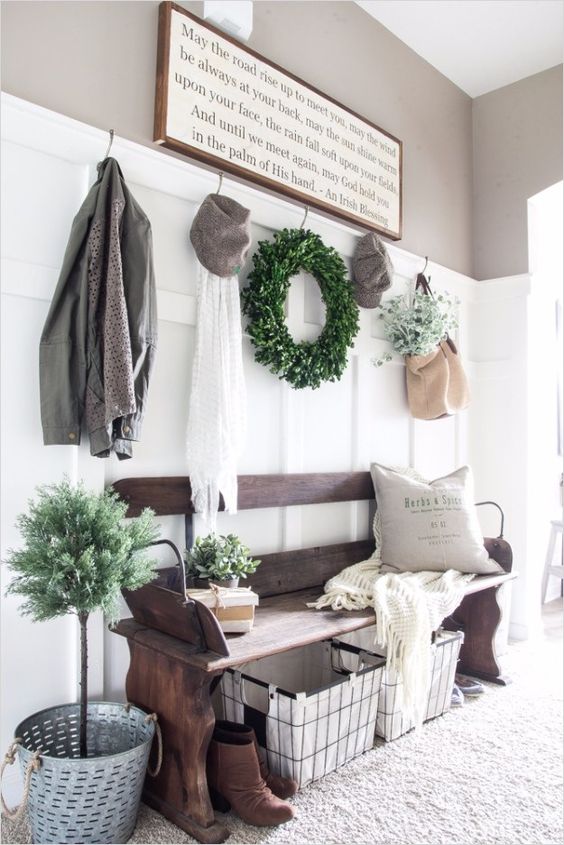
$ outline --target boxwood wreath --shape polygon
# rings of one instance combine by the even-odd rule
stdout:
[[[273,242],[261,241],[253,258],[254,267],[248,277],[250,285],[242,291],[243,312],[249,318],[248,331],[255,350],[255,359],[296,388],[318,388],[322,382],[339,380],[346,368],[348,351],[358,330],[359,312],[344,263],[335,249],[325,246],[320,237],[311,231],[298,229],[285,229],[275,234]],[[318,338],[312,342],[295,342],[285,323],[284,306],[292,278],[301,270],[311,273],[318,283],[326,310],[325,324]]]

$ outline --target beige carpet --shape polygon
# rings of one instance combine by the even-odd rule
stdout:
[[[452,711],[392,743],[383,744],[299,793],[294,802],[298,814],[292,822],[274,830],[249,827],[230,814],[223,818],[232,831],[230,843],[309,843],[386,843],[390,845],[462,845],[469,842],[473,845],[555,845],[562,842],[562,642],[554,636],[535,647],[531,644],[511,647],[503,662],[514,678],[509,687],[488,686],[482,698],[468,699],[463,707]],[[143,806],[131,843],[187,843],[195,840],[148,808]],[[28,823],[3,823],[2,838],[5,843],[30,843]]]

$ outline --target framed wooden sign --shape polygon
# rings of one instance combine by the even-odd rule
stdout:
[[[158,57],[154,140],[164,146],[289,197],[295,200],[396,240],[401,238],[402,218],[402,142],[243,45],[171,2],[162,2],[159,11]]]

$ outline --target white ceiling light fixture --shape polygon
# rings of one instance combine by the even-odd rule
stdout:
[[[562,63],[564,19],[564,3],[560,0],[357,0],[358,5],[464,91],[472,97],[476,97]]]

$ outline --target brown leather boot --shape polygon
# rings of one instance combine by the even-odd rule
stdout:
[[[298,792],[298,784],[295,780],[277,775],[270,772],[262,751],[258,743],[254,730],[249,726],[225,720],[216,720],[216,730],[229,734],[235,734],[238,736],[246,736],[252,740],[255,746],[260,765],[260,773],[269,789],[278,797],[285,800]]]
[[[258,826],[273,826],[289,821],[295,814],[293,807],[275,796],[267,786],[260,773],[259,761],[253,741],[248,737],[216,731],[210,744],[207,761],[207,773],[210,796],[215,809],[225,812],[231,808],[247,823]]]

